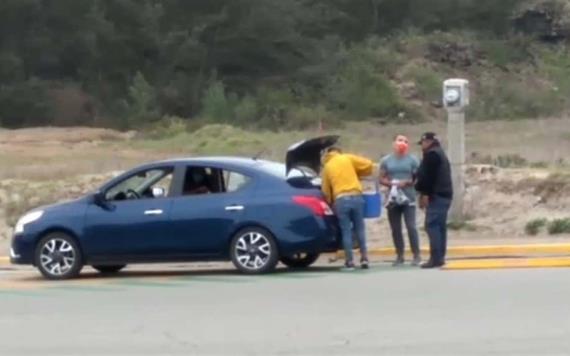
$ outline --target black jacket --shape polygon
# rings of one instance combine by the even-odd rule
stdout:
[[[450,163],[445,153],[439,144],[435,144],[434,146],[424,153],[422,161],[418,170],[418,176],[416,186],[416,190],[422,194],[432,197],[435,196],[451,199],[453,198],[453,189]]]

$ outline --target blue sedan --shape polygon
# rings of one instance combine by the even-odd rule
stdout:
[[[34,265],[47,279],[65,279],[77,276],[86,264],[104,273],[116,273],[128,264],[139,263],[231,260],[237,269],[245,273],[262,273],[272,271],[279,261],[290,267],[307,267],[316,261],[320,253],[336,251],[339,246],[338,230],[335,216],[318,189],[318,156],[321,149],[336,142],[337,137],[326,137],[302,142],[290,148],[285,164],[250,158],[197,158],[162,161],[144,165],[127,172],[105,184],[97,192],[73,201],[36,209],[24,215],[17,223],[11,249],[11,263]]]

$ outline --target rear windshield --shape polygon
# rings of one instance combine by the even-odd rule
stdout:
[[[316,178],[317,174],[310,169],[305,167],[297,168],[292,169],[287,176],[286,169],[286,165],[281,163],[271,162],[264,162],[258,167],[265,172],[283,179],[288,179],[297,177],[301,177]]]

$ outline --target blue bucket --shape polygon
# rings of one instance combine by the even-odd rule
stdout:
[[[380,218],[382,213],[382,195],[380,191],[379,185],[377,182],[369,180],[363,180],[363,197],[365,202],[364,217],[368,219],[373,219]]]

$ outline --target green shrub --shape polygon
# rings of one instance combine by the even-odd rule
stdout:
[[[539,71],[552,82],[552,90],[557,96],[564,107],[568,107],[570,100],[570,53],[567,48],[557,50],[545,49],[541,50],[538,55],[541,60],[539,63]]]
[[[548,168],[549,164],[546,162],[542,161],[539,161],[530,163],[530,168],[541,169]]]
[[[472,232],[477,231],[477,226],[474,225],[466,221],[450,221],[447,226],[448,226],[448,229],[456,231],[465,230],[463,231],[468,231]]]
[[[177,117],[164,117],[158,122],[152,126],[149,127],[144,133],[147,138],[154,139],[158,139],[171,137],[187,132],[188,128],[188,124],[187,120]]]
[[[343,111],[350,115],[351,118],[358,119],[365,119],[371,117],[377,117],[394,116],[404,109],[394,88],[388,80],[380,74],[375,73],[365,65],[352,64],[332,83],[329,89],[330,98],[336,110]]]
[[[13,53],[0,52],[0,81],[3,83],[8,83],[17,81],[22,80],[25,76],[23,59]]]
[[[53,120],[54,112],[54,102],[49,96],[49,88],[48,83],[34,79],[12,85],[4,85],[0,82],[0,126],[11,128],[18,128],[28,126],[39,126],[48,124]]]
[[[528,161],[523,157],[517,154],[508,154],[506,155],[500,155],[494,160],[494,164],[499,167],[504,168],[519,168],[528,166]]]
[[[549,234],[553,235],[562,234],[570,234],[570,218],[566,218],[562,219],[556,219],[552,221],[548,224],[548,230]]]
[[[128,119],[130,126],[139,128],[160,118],[158,110],[156,92],[155,88],[151,84],[147,82],[144,76],[141,72],[137,72],[128,90],[129,94],[129,99],[127,103]]]
[[[480,42],[480,46],[483,53],[492,65],[502,68],[505,68],[514,64],[524,63],[524,62],[529,60],[530,54],[530,49],[529,47],[532,42],[532,39],[524,37],[520,37],[516,38],[512,38],[508,40],[498,39],[500,40],[484,40]]]
[[[287,88],[274,89],[268,88],[259,88],[257,95],[257,101],[260,120],[254,123],[259,127],[274,130],[283,129],[286,124],[289,111],[296,106],[295,99],[291,91]]]
[[[227,96],[224,84],[220,81],[213,81],[205,91],[201,101],[202,110],[201,112],[201,116],[209,121],[218,122],[226,122],[232,119],[234,115],[234,106],[237,99],[232,96]]]
[[[349,50],[344,50],[339,56],[340,64],[332,76],[326,88],[326,93],[328,105],[331,111],[342,112],[352,119],[364,119],[372,117],[393,117],[407,110],[396,90],[388,78],[388,74],[382,63],[382,57],[378,58],[372,49],[364,47],[356,47]]]
[[[323,105],[317,105],[313,107],[305,107],[305,106],[293,108],[288,114],[286,128],[289,129],[298,129],[302,130],[307,129],[312,129],[317,130],[320,124],[329,129],[332,126],[336,126],[333,116]]]
[[[474,89],[474,95],[477,99],[469,109],[469,116],[481,120],[508,119],[523,119],[552,116],[559,113],[563,108],[563,102],[558,92],[554,91],[551,87],[542,86],[535,83],[527,83],[522,80],[505,78],[501,79],[492,79],[488,78],[481,81],[481,87]]]
[[[535,219],[528,222],[525,227],[525,231],[527,235],[533,236],[537,235],[540,231],[540,230],[546,226],[548,222],[547,219],[541,218],[539,219]]]
[[[251,96],[246,96],[242,98],[236,106],[234,112],[236,122],[241,124],[250,122],[254,122],[258,119],[259,110],[258,105],[256,99]]]
[[[436,100],[441,97],[443,80],[437,72],[430,68],[417,66],[412,68],[406,75],[407,78],[415,83],[418,93],[422,99],[430,101]]]
[[[369,62],[373,63],[375,68],[379,71],[385,74],[394,73],[399,70],[406,60],[397,50],[395,44],[396,42],[391,39],[384,39],[376,37],[372,37],[361,46],[354,47],[352,51],[357,53],[354,55],[366,58]]]

